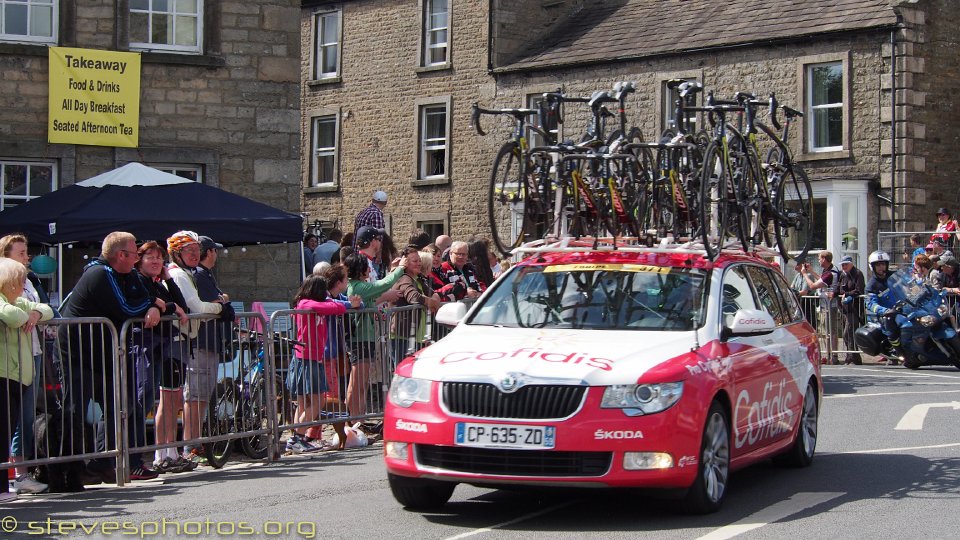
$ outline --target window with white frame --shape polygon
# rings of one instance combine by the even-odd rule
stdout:
[[[58,11],[57,0],[0,0],[0,41],[47,43],[55,43],[58,29]]]
[[[538,110],[542,113],[530,118],[530,121],[537,127],[553,136],[553,140],[556,141],[560,139],[560,125],[557,120],[556,111],[551,112],[547,108],[542,93],[532,94],[527,96],[527,108]],[[534,130],[528,128],[527,139],[529,148],[544,146],[548,143],[543,140],[542,136]],[[547,119],[542,117],[543,113],[547,115]]]
[[[314,52],[313,79],[316,80],[334,78],[340,75],[340,26],[341,14],[339,10],[314,14],[314,32],[315,37]]]
[[[151,165],[155,168],[161,171],[183,178],[193,181],[202,183],[203,179],[201,166],[191,165],[178,165]]]
[[[448,109],[446,104],[433,104],[420,106],[419,179],[430,179],[443,178],[447,176],[447,154],[449,143],[448,128]]]
[[[809,151],[816,152],[838,151],[843,149],[844,137],[843,90],[844,86],[842,61],[806,65],[806,102],[808,107],[806,124],[808,129],[807,139]]]
[[[311,125],[311,157],[310,186],[315,187],[325,185],[335,185],[337,181],[337,168],[338,114],[313,117]]]
[[[669,83],[665,80],[662,84],[662,90],[661,95],[663,96],[662,111],[662,125],[664,130],[668,129],[677,131],[676,105],[677,100],[680,99],[678,88],[669,89],[667,85]],[[697,93],[693,93],[686,96],[684,106],[697,107]],[[697,114],[688,114],[688,127],[690,132],[696,132]],[[683,78],[684,81],[697,82],[696,78]]]
[[[423,0],[424,11],[423,16],[423,25],[424,31],[422,48],[423,52],[422,65],[426,67],[443,65],[449,62],[449,25],[450,19],[449,0]]]
[[[130,12],[129,34],[130,48],[134,50],[150,50],[186,53],[201,53],[203,29],[203,0],[129,0]]]
[[[0,184],[2,188],[0,195],[0,210],[11,208],[32,199],[52,192],[57,189],[57,177],[55,164],[47,162],[37,162],[0,159]]]

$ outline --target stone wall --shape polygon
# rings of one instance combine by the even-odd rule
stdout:
[[[960,42],[955,31],[960,21],[955,2],[948,0],[922,0],[918,2],[900,2],[899,8],[904,27],[897,35],[897,63],[898,69],[896,118],[898,131],[897,160],[897,198],[905,207],[897,217],[902,223],[902,230],[932,230],[937,222],[935,212],[938,207],[948,207],[956,214],[960,205],[960,185],[956,179],[960,164],[960,110],[955,95],[960,79],[958,56]],[[889,93],[886,93],[885,121],[890,117]],[[889,156],[889,145],[883,150]]]
[[[478,148],[498,143],[493,137],[480,138],[469,126],[471,102],[489,103],[494,94],[492,80],[487,74],[487,2],[454,2],[450,37],[452,68],[437,70],[418,69],[418,46],[422,26],[417,2],[405,0],[362,0],[342,3],[342,71],[341,82],[303,85],[301,128],[303,132],[303,186],[308,185],[309,171],[310,120],[319,111],[340,111],[339,190],[332,192],[305,191],[302,205],[309,219],[338,219],[344,230],[352,233],[354,216],[370,202],[373,191],[381,188],[389,193],[389,203],[385,210],[392,233],[401,246],[406,240],[418,219],[442,218],[457,235],[485,234],[486,179],[489,174],[489,160],[477,154]],[[449,97],[452,111],[451,152],[452,165],[449,182],[441,185],[415,185],[417,156],[417,99]],[[305,81],[309,78],[313,9],[304,9],[301,17],[302,57],[301,73]]]
[[[287,211],[299,212],[300,198],[299,65],[300,53],[299,0],[229,0],[207,3],[205,55],[142,54],[139,149],[47,144],[47,49],[42,46],[0,44],[0,93],[8,98],[6,109],[0,120],[0,156],[7,158],[58,159],[61,187],[98,174],[129,161],[169,164],[203,164],[205,182]],[[299,283],[299,245],[250,248],[244,253],[238,248],[222,258],[218,275],[223,287],[237,300],[282,300],[291,297]],[[125,43],[125,24],[117,24],[116,13],[128,4],[124,1],[75,0],[73,15],[61,19],[61,46],[116,50],[115,43]],[[64,279],[67,289],[76,280]],[[171,222],[171,233],[178,229],[177,224]],[[130,204],[150,204],[142,200]]]

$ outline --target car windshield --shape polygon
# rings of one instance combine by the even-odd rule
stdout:
[[[565,265],[520,267],[503,278],[474,312],[467,324],[512,327],[674,331],[689,331],[702,325],[706,275],[700,270],[634,264],[571,264]]]

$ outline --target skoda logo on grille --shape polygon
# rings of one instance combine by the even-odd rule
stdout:
[[[521,384],[520,380],[513,374],[506,374],[499,382],[499,386],[502,391],[506,393],[512,393],[520,388]]]

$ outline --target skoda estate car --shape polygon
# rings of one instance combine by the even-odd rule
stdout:
[[[390,388],[384,424],[385,461],[392,493],[402,505],[419,510],[445,505],[458,482],[486,486],[504,485],[662,488],[681,497],[685,510],[704,514],[721,508],[731,471],[770,458],[791,466],[809,466],[814,456],[822,388],[817,337],[780,272],[758,255],[725,251],[713,262],[696,250],[653,248],[591,249],[589,245],[581,249],[545,249],[510,269],[469,310],[462,304],[443,305],[436,319],[455,326],[447,336],[399,364]]]

